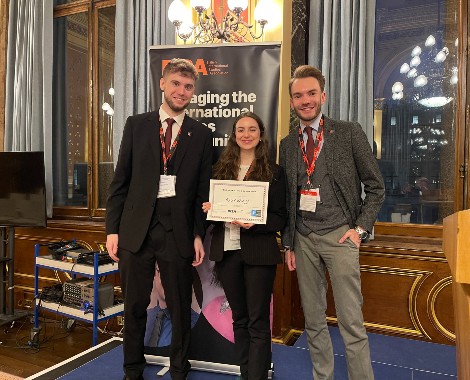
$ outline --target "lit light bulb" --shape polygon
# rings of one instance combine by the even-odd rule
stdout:
[[[399,100],[403,98],[403,92],[400,91],[400,92],[393,93],[392,95],[392,99],[395,100]]]
[[[185,36],[187,39],[192,34],[194,27],[192,23],[190,18],[187,18],[183,20],[179,28],[179,31],[180,35]]]
[[[404,63],[400,68],[400,73],[402,74],[406,74],[410,69],[410,67],[408,63]]]
[[[410,78],[415,77],[417,75],[417,71],[416,68],[412,68],[407,74],[407,77]]]
[[[110,87],[108,91],[109,95],[113,96],[115,95],[115,91],[113,87]]]
[[[394,93],[398,93],[404,90],[402,89],[404,88],[402,83],[400,82],[395,82],[392,87],[393,94]]]
[[[419,56],[415,56],[411,59],[410,64],[410,66],[413,67],[417,67],[421,62],[420,58]]]
[[[425,86],[428,82],[428,80],[426,76],[424,75],[420,75],[416,77],[414,81],[414,87],[421,87]]]
[[[228,0],[227,3],[228,7],[230,10],[234,10],[237,8],[241,9],[242,11],[246,9],[248,6],[248,0]]]
[[[416,57],[414,56],[418,56],[420,55],[422,51],[420,47],[421,46],[417,46],[414,48],[413,49],[411,53],[411,56]]]
[[[211,4],[211,0],[191,0],[190,3],[191,7],[195,8],[200,8],[201,10],[205,10],[209,8]]]
[[[114,111],[113,108],[110,107],[106,112],[109,116],[113,116],[114,115]]]
[[[184,15],[187,14],[187,10],[182,1],[180,0],[173,0],[168,9],[168,16],[169,20],[173,23],[177,23],[182,21]]]
[[[453,85],[457,84],[458,80],[458,68],[454,66],[451,70],[452,74],[450,79],[450,83]]]
[[[445,46],[443,49],[436,54],[434,61],[437,63],[441,63],[445,61],[447,56],[449,52],[447,48]]]
[[[109,103],[106,102],[102,104],[102,110],[105,111],[109,110],[111,108]]]
[[[434,46],[434,45],[436,42],[435,37],[433,35],[429,35],[426,40],[425,42],[425,46],[430,47],[430,46]]]
[[[272,12],[272,8],[273,4],[270,1],[266,0],[261,0],[256,6],[254,11],[254,15],[255,21],[260,22],[264,21],[267,22],[267,21],[270,17],[270,13]]]

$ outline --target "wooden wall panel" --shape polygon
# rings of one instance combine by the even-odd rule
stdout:
[[[406,237],[385,237],[376,236],[377,239],[362,246],[360,258],[364,301],[363,311],[367,329],[372,332],[382,333],[447,344],[454,344],[455,340],[453,315],[452,284],[449,266],[444,256],[439,238],[418,239],[414,242]],[[15,250],[15,299],[16,307],[22,307],[32,299],[34,287],[34,244],[75,238],[90,248],[98,250],[103,247],[106,240],[103,223],[49,222],[48,228],[20,228],[16,229]],[[288,272],[286,265],[279,265],[275,282],[273,334],[277,342],[287,342],[303,328],[304,322],[295,272]],[[40,287],[50,285],[58,281],[57,275],[61,281],[65,281],[64,275],[52,271],[40,270]],[[334,304],[330,286],[328,293],[328,322],[336,324]],[[119,286],[119,275],[113,275],[108,280]]]
[[[366,326],[368,331],[446,344],[455,344],[455,340],[452,298],[452,284],[450,269],[444,255],[439,239],[433,237],[426,239],[420,238],[412,239],[400,236],[391,237],[387,236],[377,236],[375,241],[362,245],[360,255],[362,286],[364,301],[363,311]],[[303,330],[304,321],[295,273],[289,273],[284,282],[289,282],[291,289],[290,299],[291,331]],[[330,323],[336,324],[336,317],[332,292],[330,286],[327,295],[328,299],[327,318]],[[289,328],[278,329],[275,325],[274,334],[284,334]],[[276,288],[274,293],[280,293],[281,289]],[[284,312],[275,307],[276,312]]]

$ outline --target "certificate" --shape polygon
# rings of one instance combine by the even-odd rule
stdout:
[[[223,180],[210,180],[209,202],[211,203],[211,209],[208,211],[207,218],[209,220],[230,222],[235,220],[246,223],[261,224],[266,224],[268,201],[269,182],[249,181]]]

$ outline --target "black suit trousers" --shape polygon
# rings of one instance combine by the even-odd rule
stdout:
[[[170,351],[170,372],[173,379],[184,379],[190,369],[189,358],[191,319],[192,284],[193,274],[192,259],[183,258],[178,252],[173,231],[166,231],[159,222],[148,235],[141,249],[136,254],[120,249],[119,254],[119,266],[125,306],[124,315],[125,320],[124,337],[124,370],[129,378],[137,378],[142,372],[146,364],[144,356],[144,340],[147,316],[147,308],[149,304],[155,272],[155,261],[158,262],[162,284],[165,292],[165,299],[171,316],[172,328],[172,337]]]
[[[223,287],[228,301],[232,310],[234,337],[241,373],[244,380],[267,380],[271,361],[271,348],[270,305],[276,271],[276,265],[250,265],[245,263],[240,254],[240,250],[224,252],[223,260],[216,263],[216,273]]]

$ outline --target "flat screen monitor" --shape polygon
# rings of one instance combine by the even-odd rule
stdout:
[[[46,227],[46,202],[44,156],[44,152],[0,152],[0,226],[24,227],[35,226]]]

